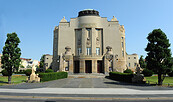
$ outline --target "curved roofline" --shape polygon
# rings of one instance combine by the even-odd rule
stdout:
[[[84,9],[81,11],[91,10],[95,10],[93,9]]]
[[[99,16],[99,12],[93,9],[85,9],[83,10],[78,13],[78,17],[83,16]]]

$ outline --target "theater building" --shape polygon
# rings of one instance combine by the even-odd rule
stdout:
[[[108,21],[107,17],[100,17],[99,12],[95,10],[91,9],[88,9],[81,11],[78,13],[78,17],[74,18],[71,18],[69,22],[65,19],[65,17],[60,21],[58,26],[55,27],[54,31],[53,52],[52,65],[52,69],[55,71],[66,71],[70,73],[103,73],[107,74],[111,71],[115,71],[122,72],[127,68],[126,63],[126,56],[125,35],[125,31],[124,26],[119,24],[118,20],[114,17],[109,21]]]

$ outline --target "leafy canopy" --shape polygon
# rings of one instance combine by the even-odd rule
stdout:
[[[42,55],[41,59],[40,60],[40,66],[38,67],[43,68],[44,66],[44,59],[45,55]]]
[[[139,63],[141,68],[146,68],[146,63],[143,58],[143,56],[140,56]]]
[[[18,38],[16,33],[9,33],[11,34],[7,34],[7,38],[5,44],[5,46],[3,48],[3,52],[2,59],[1,63],[3,64],[2,67],[3,68],[7,70],[9,74],[10,77],[12,75],[12,71],[17,70],[18,70],[18,69],[20,65],[20,63],[21,59],[20,61],[21,52],[20,48],[18,46],[20,42],[19,38]]]
[[[148,39],[148,43],[146,48],[145,51],[147,51],[146,64],[147,62],[147,68],[154,71],[155,73],[162,74],[166,74],[169,68],[171,68],[172,64],[170,63],[171,61],[171,50],[169,49],[170,45],[169,40],[167,38],[166,34],[160,29],[156,29],[154,30],[150,33],[149,34],[147,38]]]

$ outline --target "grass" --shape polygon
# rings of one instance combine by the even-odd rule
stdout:
[[[154,84],[158,83],[158,76],[153,76],[149,77],[145,77],[148,84],[148,80],[150,83],[150,84]],[[164,82],[163,80],[163,85],[168,85],[169,82],[170,86],[173,86],[173,77],[165,77]]]
[[[26,81],[27,77],[28,76],[15,75],[13,75],[12,78],[11,84],[18,84]],[[8,77],[6,76],[0,76],[0,85],[9,85],[8,82]]]

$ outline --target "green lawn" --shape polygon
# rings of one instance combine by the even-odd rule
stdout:
[[[148,82],[149,80],[151,84],[155,84],[158,83],[158,76],[153,76],[149,77],[145,77],[148,84]],[[163,80],[163,85],[168,85],[169,82],[172,87],[173,85],[173,77],[165,77],[164,82]]]
[[[13,76],[12,77],[12,82],[11,80],[12,84],[18,84],[26,81],[27,77],[28,76],[15,75]],[[8,83],[8,77],[4,76],[0,76],[0,85],[7,85]]]

